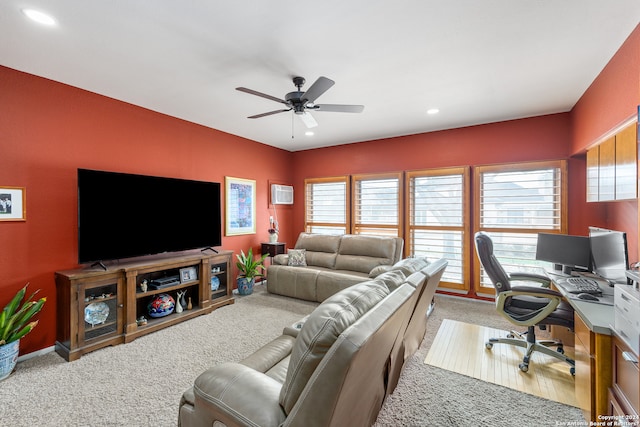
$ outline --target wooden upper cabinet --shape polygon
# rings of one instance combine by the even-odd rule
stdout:
[[[633,199],[637,198],[637,145],[636,124],[634,123],[587,151],[586,163],[587,179],[587,202]]]
[[[616,168],[615,200],[629,199],[635,199],[637,196],[637,156],[636,127],[635,124],[624,129],[615,136]]]
[[[599,146],[595,146],[595,147],[587,151],[586,158],[587,186],[587,202],[595,202],[599,200]]]
[[[615,181],[616,176],[615,161],[615,156],[616,152],[615,147],[615,137],[611,137],[600,144],[599,149],[599,201],[607,201],[615,199]]]

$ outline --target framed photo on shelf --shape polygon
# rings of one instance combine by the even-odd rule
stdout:
[[[180,276],[180,282],[183,283],[195,280],[197,280],[197,272],[196,267],[187,267],[179,270]]]
[[[24,187],[4,187],[0,186],[0,221],[26,221],[26,191]]]
[[[256,181],[247,179],[229,177],[225,177],[225,235],[228,236],[256,233]]]

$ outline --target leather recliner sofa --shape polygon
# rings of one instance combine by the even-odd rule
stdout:
[[[178,424],[183,427],[204,426],[366,426],[374,422],[386,396],[392,392],[409,352],[415,351],[414,341],[422,342],[426,325],[426,313],[422,311],[428,305],[447,263],[445,259],[429,263],[422,259],[410,259],[378,277],[355,285],[336,293],[321,304],[303,321],[291,327],[286,327],[281,335],[239,363],[223,363],[207,370],[196,379],[193,387],[186,391],[181,399]]]
[[[403,238],[365,235],[326,235],[302,232],[299,236],[293,249],[304,251],[305,265],[290,265],[290,257],[286,254],[277,255],[267,270],[267,290],[271,293],[312,301],[321,302],[342,289],[374,277],[393,265],[401,259],[404,243]]]

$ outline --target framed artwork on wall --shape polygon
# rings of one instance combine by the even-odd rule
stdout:
[[[225,235],[228,236],[256,233],[256,181],[247,179],[229,177],[225,177]]]
[[[26,191],[24,187],[6,187],[0,186],[0,221],[26,221]]]

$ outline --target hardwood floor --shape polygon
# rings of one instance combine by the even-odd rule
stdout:
[[[425,363],[475,378],[576,407],[574,378],[569,372],[569,366],[565,363],[547,355],[536,352],[532,357],[527,374],[518,368],[524,353],[524,348],[503,344],[495,344],[491,350],[486,349],[485,343],[489,338],[506,336],[508,332],[486,327],[445,319],[441,326],[426,358]],[[572,357],[573,348],[567,346],[564,351]]]

